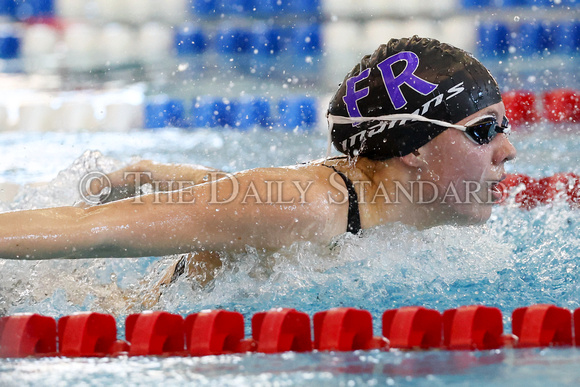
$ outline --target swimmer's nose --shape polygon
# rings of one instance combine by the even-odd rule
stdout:
[[[517,152],[515,148],[506,135],[504,134],[496,136],[496,146],[493,158],[494,165],[500,165],[506,162],[515,158]]]

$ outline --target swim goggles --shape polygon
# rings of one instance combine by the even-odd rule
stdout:
[[[465,126],[465,134],[476,143],[480,145],[487,144],[492,141],[498,133],[503,133],[507,134],[511,133],[511,126],[506,116],[504,116],[500,125],[494,116],[485,116],[483,117],[478,117],[474,123],[468,122]]]
[[[452,124],[444,121],[428,118],[420,115],[403,113],[401,114],[396,114],[373,117],[349,117],[327,114],[329,125],[332,130],[333,124],[359,124],[363,122],[375,121],[392,122],[391,127],[395,126],[396,122],[400,121],[399,125],[403,125],[407,121],[416,121],[425,122],[449,128],[453,128],[464,132],[468,138],[477,144],[482,145],[490,143],[499,133],[510,134],[512,129],[506,116],[504,116],[500,125],[494,115],[486,115],[477,117],[463,125]]]

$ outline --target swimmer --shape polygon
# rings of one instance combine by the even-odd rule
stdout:
[[[113,201],[86,208],[64,207],[0,213],[0,258],[38,260],[62,258],[132,257],[192,254],[193,260],[176,268],[175,273],[195,271],[195,262],[215,266],[215,251],[244,251],[247,245],[266,251],[279,249],[301,240],[328,245],[336,237],[346,232],[357,234],[362,230],[394,222],[400,222],[422,229],[444,224],[466,225],[483,223],[489,218],[493,204],[501,198],[497,186],[505,176],[504,163],[515,157],[515,150],[507,136],[510,128],[498,85],[487,69],[470,54],[453,46],[416,36],[408,39],[393,39],[362,59],[345,78],[330,102],[327,114],[332,144],[344,155],[287,167],[260,168],[229,174],[196,166],[171,166],[151,163],[129,167],[133,171],[148,170],[150,182],[188,180],[176,190],[158,185],[158,191],[135,196],[135,182],[119,178],[126,170],[113,175]]]

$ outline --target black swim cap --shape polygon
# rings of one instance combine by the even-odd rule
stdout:
[[[414,120],[369,121],[344,123],[333,122],[333,116],[351,117],[375,117],[403,113],[420,115],[424,117],[453,124],[486,107],[501,102],[501,94],[496,81],[487,69],[469,53],[453,46],[434,40],[415,36],[408,39],[392,39],[386,44],[381,45],[372,55],[365,56],[346,77],[331,101],[328,110],[332,141],[337,150],[352,157],[358,155],[377,160],[406,155],[418,149],[448,128],[443,126]]]

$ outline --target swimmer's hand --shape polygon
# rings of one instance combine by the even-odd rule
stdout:
[[[146,291],[139,295],[138,299],[132,300],[139,303],[146,308],[149,309],[155,306],[159,300],[165,288],[169,286],[176,281],[179,277],[183,275],[191,281],[200,287],[204,287],[213,280],[222,267],[222,262],[218,252],[206,251],[200,251],[180,256],[164,273],[160,279],[150,284],[146,287]],[[183,273],[176,273],[177,267],[181,260],[184,260]]]
[[[212,172],[220,172],[215,169],[199,165],[173,164],[164,164],[158,163],[148,160],[143,160],[107,175],[108,180],[110,183],[110,190],[99,199],[101,204],[133,197],[143,194],[147,189],[150,192],[164,192],[178,190],[212,180]],[[98,180],[93,180],[90,187],[92,192],[98,192],[103,188],[96,186],[102,183]]]

